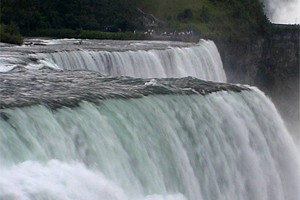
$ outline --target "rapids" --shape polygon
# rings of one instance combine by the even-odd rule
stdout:
[[[14,67],[22,66],[28,69],[39,69],[45,67],[49,67],[58,70],[86,70],[99,72],[105,75],[112,76],[128,76],[146,78],[156,78],[179,77],[193,76],[204,80],[222,82],[226,82],[226,77],[220,56],[214,42],[203,40],[196,44],[192,44],[176,42],[146,42],[122,41],[117,43],[113,41],[98,41],[92,42],[88,40],[84,40],[81,42],[77,40],[59,40],[56,42],[46,40],[37,42],[30,41],[30,44],[36,45],[25,45],[21,48],[17,49],[17,55],[15,55],[16,47],[9,47],[1,49],[3,56],[0,55],[0,72],[11,71]],[[7,57],[12,54],[12,58]]]

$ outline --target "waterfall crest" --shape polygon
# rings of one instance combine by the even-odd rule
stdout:
[[[226,77],[220,56],[214,42],[202,40],[197,44],[182,47],[178,46],[171,46],[165,49],[156,49],[138,50],[128,49],[121,51],[112,50],[112,51],[92,49],[88,50],[87,49],[67,51],[61,51],[50,53],[37,53],[38,58],[47,60],[50,66],[55,65],[57,69],[78,70],[90,70],[99,72],[111,76],[128,76],[146,78],[184,77],[189,76],[193,76],[205,80],[221,82],[226,82]]]
[[[243,91],[239,93],[222,91],[205,96],[197,95],[155,95],[134,99],[111,99],[102,101],[97,105],[83,101],[78,108],[62,108],[55,111],[41,105],[21,108],[2,109],[0,120],[0,198],[81,200],[86,199],[123,199],[228,200],[298,200],[300,196],[300,168],[297,150],[273,104],[257,89],[253,87],[251,91]]]

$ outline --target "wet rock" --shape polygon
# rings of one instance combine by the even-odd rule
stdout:
[[[183,78],[174,78],[156,79],[154,84],[146,84],[154,80],[152,79],[146,79],[126,77],[105,77],[101,74],[93,72],[83,71],[67,71],[59,72],[51,70],[46,72],[40,71],[18,71],[2,73],[0,77],[0,109],[12,107],[21,107],[39,104],[45,105],[53,109],[59,108],[63,106],[72,107],[78,106],[81,101],[87,101],[95,103],[108,98],[139,98],[144,96],[158,94],[163,95],[172,94],[191,95],[189,94],[207,95],[213,92],[222,91],[232,91],[237,92],[250,89],[244,86],[239,86],[231,84],[209,82],[191,77]]]

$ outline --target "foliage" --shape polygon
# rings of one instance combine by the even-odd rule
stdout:
[[[132,5],[131,1],[127,0],[72,0],[74,1],[66,0],[42,0],[44,1],[36,0],[2,0],[0,5],[1,7],[1,23],[8,24],[12,22],[18,24],[22,33],[27,35],[32,31],[39,29],[76,29],[99,30],[105,30],[106,27],[114,27],[118,30],[123,31],[132,31],[137,23],[139,23],[138,12],[135,6]]]
[[[14,23],[20,27],[20,32],[24,35],[31,35],[41,30],[57,30],[52,35],[66,35],[73,36],[75,30],[83,30],[98,31],[96,34],[92,33],[86,34],[81,33],[80,37],[93,35],[100,37],[99,31],[120,32],[133,32],[133,30],[138,30],[143,31],[143,17],[138,8],[142,9],[146,13],[152,14],[161,21],[163,22],[156,31],[157,33],[168,30],[174,32],[192,30],[196,33],[199,33],[201,37],[212,38],[236,38],[247,37],[255,35],[266,35],[269,30],[269,22],[263,11],[263,7],[259,0],[158,0],[71,0],[5,0],[1,0],[1,23],[6,24]],[[115,38],[119,34],[110,34]],[[110,37],[109,34],[104,37]],[[58,29],[62,30],[58,33]]]
[[[21,45],[23,43],[23,39],[20,33],[19,34],[19,29],[16,24],[12,24],[6,25],[0,24],[0,42],[15,44]]]
[[[270,23],[264,13],[262,5],[259,0],[197,0],[199,1],[191,0],[147,0],[141,1],[139,7],[149,13],[151,13],[167,23],[168,27],[163,27],[167,30],[172,27],[176,27],[177,31],[182,31],[187,30],[188,27],[192,27],[194,32],[199,32],[201,37],[211,38],[226,39],[249,37],[257,35],[264,36],[268,31]],[[190,16],[186,13],[193,13]]]
[[[71,38],[92,39],[98,39],[119,40],[139,40],[146,39],[144,35],[142,34],[137,34],[139,33],[134,34],[133,32],[106,32],[96,31],[77,29],[79,30],[65,29],[41,29],[30,33],[33,36],[37,36],[35,37],[43,36],[57,38]]]
[[[180,21],[191,19],[193,18],[193,14],[191,10],[192,9],[184,9],[183,11],[178,14],[177,19]]]
[[[208,23],[210,20],[210,15],[211,15],[209,10],[207,6],[204,5],[199,11],[199,19],[201,22]]]

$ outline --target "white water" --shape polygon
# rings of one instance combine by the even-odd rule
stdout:
[[[298,0],[264,0],[265,10],[266,14],[269,18],[271,22],[275,23],[286,24],[300,24],[300,1]]]
[[[65,108],[53,111],[41,105],[23,108],[4,109],[0,121],[0,199],[69,200],[96,200],[100,199],[123,200],[139,199],[170,200],[300,200],[300,166],[296,148],[273,104],[260,92],[260,91],[254,90],[240,93],[228,92],[219,92],[207,96],[195,95],[188,96],[180,95],[150,96],[137,99],[120,100],[120,99],[102,101],[98,106],[84,102],[77,108]]]
[[[37,55],[40,59],[44,59],[48,61],[50,66],[56,65],[56,68],[72,70],[88,70],[97,71],[110,76],[118,76],[123,75],[135,77],[150,78],[179,77],[193,76],[205,80],[221,82],[226,82],[226,77],[218,50],[212,41],[201,40],[199,43],[188,47],[170,47],[166,49],[132,50],[117,51],[91,50],[63,51],[52,53],[38,53]]]

